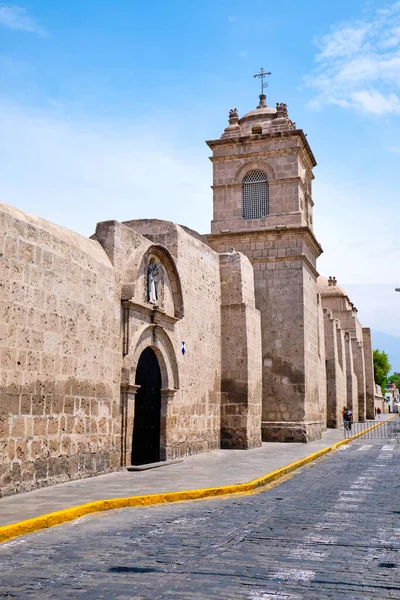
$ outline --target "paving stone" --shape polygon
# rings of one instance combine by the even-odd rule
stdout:
[[[164,468],[134,473],[123,471],[57,485],[0,499],[0,526],[85,503],[102,499],[212,487],[247,482],[333,444],[343,439],[343,430],[330,430],[326,431],[321,440],[307,444],[301,443],[264,443],[262,447],[250,450],[218,450],[204,454],[199,454],[188,457],[180,464],[174,464]]]
[[[336,452],[311,467],[305,467],[279,486],[254,495],[216,500],[110,511],[17,539],[0,546],[0,586],[3,596],[22,600],[28,598],[47,600],[116,598],[122,600],[322,600],[369,600],[400,599],[399,554],[400,528],[397,504],[400,469],[400,445],[392,445],[385,467],[376,468],[384,441],[369,442],[372,446],[368,452],[357,452],[362,442],[355,443],[345,452]],[[343,507],[342,500],[355,484],[360,486],[368,484],[369,495],[358,494],[357,501]],[[372,472],[372,479],[367,481],[363,477]]]

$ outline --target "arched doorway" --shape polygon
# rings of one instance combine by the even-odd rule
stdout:
[[[141,353],[136,370],[135,384],[141,387],[136,391],[135,401],[133,435],[132,444],[132,465],[137,465],[158,462],[160,459],[160,434],[161,412],[161,373],[159,364],[156,356],[153,350],[148,347]]]

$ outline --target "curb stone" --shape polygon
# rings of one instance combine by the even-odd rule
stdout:
[[[128,507],[155,505],[159,504],[228,496],[236,494],[255,492],[269,483],[275,481],[309,463],[314,461],[359,437],[379,427],[386,422],[396,417],[394,416],[386,420],[376,424],[362,432],[334,444],[287,465],[248,482],[218,487],[197,489],[138,496],[100,500],[61,510],[0,527],[0,543],[36,531],[56,526],[79,518],[92,513]]]

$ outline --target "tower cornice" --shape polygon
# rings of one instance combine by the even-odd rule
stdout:
[[[317,258],[323,253],[323,249],[317,240],[312,230],[307,226],[276,226],[274,227],[267,227],[260,229],[246,229],[207,234],[207,240],[210,242],[215,242],[219,240],[224,240],[225,245],[234,244],[235,238],[239,238],[243,242],[245,238],[249,238],[250,241],[263,240],[267,237],[271,236],[291,238],[301,238],[306,242],[314,257]]]
[[[317,164],[316,160],[309,144],[307,138],[302,129],[296,129],[294,130],[261,134],[255,134],[233,138],[212,140],[205,141],[206,143],[211,150],[218,147],[223,147],[236,146],[242,144],[249,143],[254,144],[254,142],[262,140],[268,140],[289,139],[295,137],[299,138],[301,141],[302,147],[311,164],[312,168],[316,166]]]

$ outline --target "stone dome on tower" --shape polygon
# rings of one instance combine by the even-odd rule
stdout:
[[[237,109],[231,109],[229,113],[229,125],[222,134],[221,139],[226,139],[244,136],[274,133],[281,131],[290,131],[296,129],[296,125],[288,118],[287,105],[283,103],[277,103],[276,108],[268,107],[265,94],[259,95],[260,101],[256,109],[250,111],[240,118]]]
[[[327,298],[338,297],[345,298],[348,302],[351,308],[357,312],[356,308],[349,298],[348,294],[343,287],[337,284],[336,277],[330,276],[327,278],[320,275],[317,279],[317,290],[322,298]]]
[[[320,275],[317,280],[317,284],[318,292],[323,296],[338,296],[347,297],[347,294],[343,287],[337,284],[336,277],[329,276],[329,278],[324,277]]]
[[[239,119],[239,124],[243,135],[249,135],[254,133],[254,128],[261,127],[261,131],[258,133],[265,133],[270,128],[270,124],[273,119],[276,119],[277,110],[276,108],[268,107],[266,103],[266,99],[265,95],[260,95],[260,102],[256,109],[248,112],[243,117]]]

